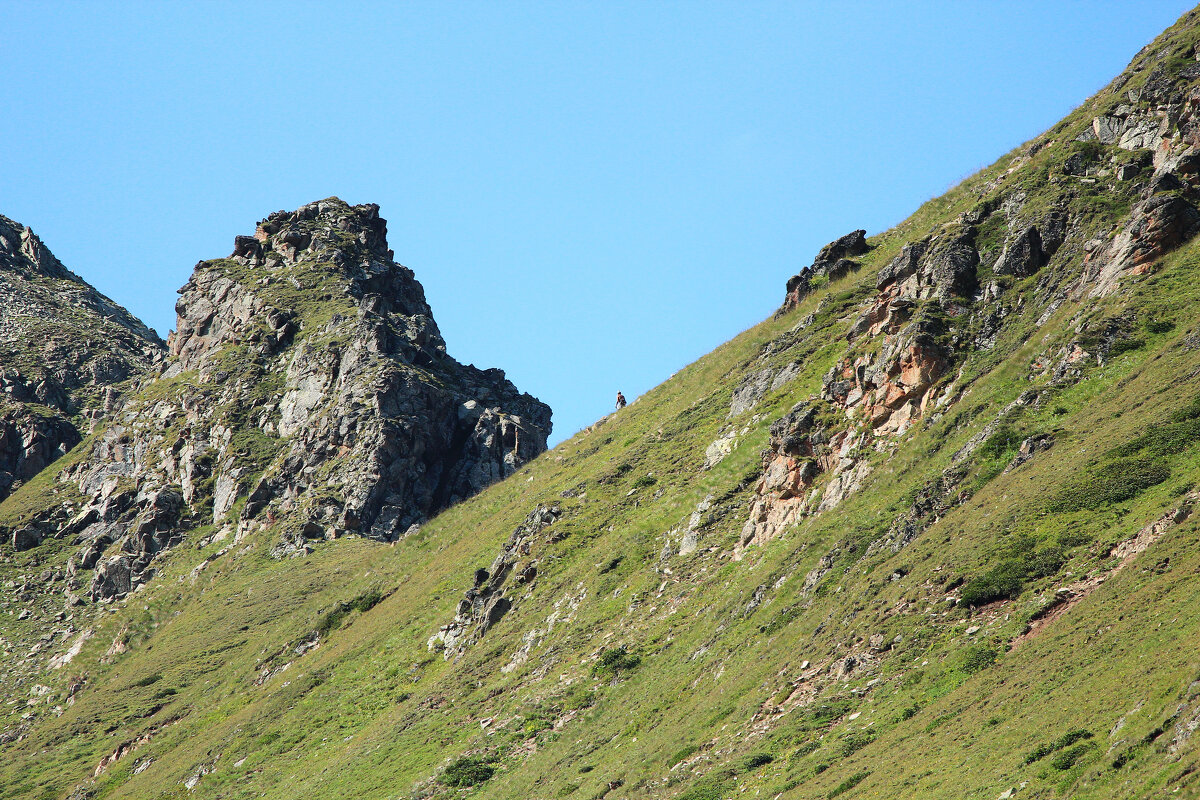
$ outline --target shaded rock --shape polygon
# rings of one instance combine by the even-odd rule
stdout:
[[[14,549],[18,552],[34,548],[42,542],[42,532],[36,528],[30,526],[26,526],[13,531],[11,538],[11,543]]]
[[[1092,128],[1096,139],[1102,144],[1109,145],[1114,144],[1119,140],[1124,127],[1124,120],[1114,116],[1100,116],[1093,119]]]
[[[16,487],[32,478],[80,442],[81,436],[73,423],[63,415],[17,403],[6,404],[0,401],[0,499],[6,497]]]
[[[932,288],[932,295],[939,298],[956,297],[969,297],[974,293],[976,286],[976,271],[979,261],[978,253],[974,245],[974,233],[969,233],[944,240],[936,241],[931,249],[919,275],[923,276],[925,284]]]
[[[1063,244],[1068,234],[1070,225],[1068,214],[1064,210],[1055,209],[1048,212],[1042,219],[1038,228],[1042,251],[1046,260],[1053,256]]]
[[[916,275],[929,244],[929,238],[908,243],[903,246],[900,254],[893,259],[889,264],[879,271],[877,277],[876,288],[881,290],[890,285],[901,283],[911,276]]]
[[[912,242],[903,247],[901,253],[878,273],[876,286],[881,295],[879,302],[884,305],[891,298],[922,299],[933,298],[944,299],[953,297],[968,298],[975,292],[979,255],[974,243],[974,229],[967,228],[945,233],[938,236]]]
[[[1034,273],[1044,265],[1048,258],[1042,247],[1042,239],[1036,226],[1028,226],[1006,244],[1001,255],[992,269],[997,275],[1012,275],[1018,277],[1025,277]]]
[[[97,420],[111,412],[114,386],[146,371],[160,358],[164,348],[158,337],[126,311],[67,269],[29,228],[0,215],[0,481],[0,501],[18,485],[30,479],[80,441],[84,432],[77,428],[78,419]]]
[[[865,230],[860,229],[851,232],[824,246],[818,254],[815,262],[828,263],[854,256],[862,255],[868,252],[870,248],[866,240]]]
[[[98,567],[92,581],[90,592],[92,601],[122,597],[131,592],[135,584],[134,559],[131,555],[118,555],[107,560]]]

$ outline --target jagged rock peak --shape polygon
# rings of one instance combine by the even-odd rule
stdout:
[[[386,232],[386,221],[379,216],[378,204],[363,204],[351,206],[335,196],[323,200],[306,204],[293,212],[277,211],[258,223],[253,239],[260,243],[267,243],[282,252],[292,249],[312,248],[314,236],[319,242],[321,233],[328,235],[331,230],[352,235],[361,245],[379,256],[390,260],[394,255],[387,245]],[[239,247],[250,247],[244,236],[235,237],[235,257]]]
[[[344,464],[332,483],[338,486],[343,500],[316,512],[324,528],[364,531],[379,538],[393,538],[430,514],[475,493],[543,451],[551,428],[549,407],[516,389],[499,369],[480,370],[450,359],[421,287],[411,270],[395,262],[377,205],[352,205],[331,197],[288,212],[276,212],[258,224],[254,237],[238,236],[230,258],[200,262],[177,303],[178,327],[170,342],[176,359],[165,374],[169,377],[195,370],[202,382],[242,382],[243,390],[225,389],[223,403],[247,410],[267,437],[287,441],[291,456],[269,471],[247,501],[246,513],[252,516],[305,483],[297,473],[339,454]],[[276,380],[280,386],[278,397],[264,396],[256,388]],[[223,510],[234,494],[215,503]]]
[[[444,357],[445,345],[414,272],[395,262],[386,238],[386,224],[374,204],[352,206],[335,197],[304,205],[294,212],[278,211],[258,223],[254,236],[236,236],[231,257],[200,262],[188,283],[179,290],[177,330],[170,340],[171,353],[179,357],[182,370],[202,369],[207,359],[228,345],[261,335],[266,327],[267,348],[282,346],[298,333],[336,335],[352,319],[366,321],[376,332],[375,348],[403,358],[408,363],[423,365]]]
[[[179,294],[177,328],[159,372],[113,415],[114,423],[97,435],[88,453],[59,477],[77,487],[83,502],[69,519],[48,508],[12,535],[27,546],[70,532],[89,544],[71,561],[71,585],[99,601],[126,595],[153,577],[157,557],[186,539],[190,531],[209,524],[240,538],[265,529],[282,538],[271,551],[277,557],[307,553],[311,540],[352,533],[393,541],[433,514],[486,488],[544,451],[551,427],[549,407],[515,388],[500,369],[481,370],[449,358],[419,283],[411,271],[395,262],[387,246],[386,225],[374,205],[351,206],[331,198],[265,219],[254,237],[238,236],[232,256],[200,262]]]
[[[34,273],[57,279],[80,280],[77,276],[67,270],[31,229],[0,214],[0,268],[32,274]]]

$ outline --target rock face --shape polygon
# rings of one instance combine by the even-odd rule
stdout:
[[[774,424],[737,551],[773,539],[806,515],[830,509],[865,480],[868,461],[857,453],[888,450],[923,419],[955,402],[964,389],[955,383],[971,351],[998,348],[1011,319],[1021,315],[1029,299],[1041,309],[1033,325],[1042,326],[1068,298],[1101,297],[1121,290],[1122,280],[1151,272],[1162,258],[1200,233],[1200,86],[1200,67],[1164,61],[1150,68],[1142,87],[1123,91],[1124,77],[1114,82],[1105,113],[1077,126],[1065,141],[1047,137],[1035,143],[988,182],[973,188],[975,207],[907,242],[877,273],[873,293],[847,327],[847,354],[825,375],[820,393],[807,399]],[[1090,363],[1102,362],[1117,340],[1134,341],[1134,319],[1110,319],[1091,322],[1085,336],[1035,360],[1034,369],[1060,385],[1077,380]],[[965,466],[958,464],[924,489],[921,497],[884,538],[894,549],[904,546],[947,509],[961,501]],[[782,315],[819,286],[818,277],[838,278],[859,266],[848,258],[868,251],[860,230],[826,245],[811,266],[789,280]],[[763,362],[734,390],[730,418],[753,408],[771,387],[777,365]],[[1051,444],[1052,439],[1030,439],[1009,466],[1013,470]],[[706,465],[733,449],[732,433],[710,445]],[[1052,179],[1030,181],[1028,167],[1037,159]],[[823,402],[831,411],[815,422],[814,411]],[[1006,180],[1025,168],[1023,180]]]
[[[169,372],[194,370],[203,376],[221,369],[222,355],[231,347],[258,339],[252,348],[281,384],[278,398],[258,405],[264,435],[287,441],[284,468],[268,475],[255,487],[243,516],[255,517],[271,498],[291,499],[313,488],[302,475],[338,454],[340,468],[321,488],[334,490],[343,500],[319,513],[322,526],[365,532],[378,539],[393,539],[430,514],[474,494],[544,450],[551,416],[547,406],[517,391],[500,370],[481,370],[452,361],[414,273],[394,262],[386,241],[386,224],[375,206],[349,206],[331,199],[288,213],[278,212],[259,224],[254,238],[240,237],[230,260],[203,264],[180,294],[178,331],[169,344],[178,361]],[[311,285],[327,309],[306,311],[293,297]],[[264,273],[255,284],[238,278],[248,271]]]
[[[513,600],[506,596],[504,589],[509,577],[513,576],[517,584],[527,586],[536,579],[538,572],[538,558],[533,554],[541,533],[560,519],[562,513],[560,507],[539,505],[514,532],[488,568],[476,570],[473,587],[466,591],[458,606],[453,620],[440,628],[427,644],[431,650],[441,650],[445,659],[455,658],[480,639],[513,608]]]
[[[1141,90],[1129,90],[1128,103],[1121,104],[1111,115],[1094,118],[1092,126],[1078,137],[1081,141],[1096,141],[1138,154],[1136,158],[1121,165],[1118,179],[1132,180],[1147,166],[1153,166],[1153,173],[1141,189],[1132,211],[1110,241],[1101,240],[1088,250],[1080,292],[1096,298],[1115,292],[1122,276],[1144,274],[1163,256],[1200,233],[1200,99],[1200,88],[1178,85],[1196,76],[1181,72],[1173,76],[1159,67]]]
[[[974,245],[974,229],[966,224],[952,227],[938,235],[907,244],[890,264],[879,272],[876,289],[884,295],[909,299],[924,299],[935,298],[942,300],[957,297],[970,297],[976,286],[976,272],[979,261],[978,253]]]
[[[854,256],[859,256],[868,252],[870,248],[866,240],[866,231],[860,229],[845,235],[823,247],[818,254],[812,265],[804,268],[801,272],[789,279],[787,283],[785,301],[778,313],[782,314],[795,307],[813,288],[814,279],[821,278],[831,280],[842,277],[858,268],[859,264],[850,259]]]
[[[1175,192],[1151,195],[1137,204],[1127,226],[1115,238],[1107,250],[1088,260],[1090,292],[1093,296],[1102,296],[1114,291],[1120,278],[1125,275],[1139,275],[1148,271],[1159,258],[1187,241],[1200,232],[1200,211],[1184,196]]]
[[[199,263],[177,302],[177,326],[158,377],[129,399],[95,443],[89,456],[64,475],[88,499],[72,521],[51,534],[72,537],[81,548],[71,565],[76,585],[94,568],[89,591],[96,600],[127,594],[148,578],[155,555],[180,541],[190,528],[207,523],[236,538],[273,523],[285,530],[285,545],[278,552],[304,551],[306,541],[352,533],[392,541],[432,514],[482,490],[543,451],[550,428],[550,408],[515,389],[500,370],[461,365],[446,355],[444,343],[414,273],[393,260],[377,205],[352,206],[333,198],[263,219],[253,237],[237,236],[231,257]]]
[[[762,543],[774,537],[778,532],[797,521],[810,508],[808,493],[818,475],[826,470],[833,444],[825,425],[818,423],[816,406],[802,401],[771,426],[768,447],[763,454],[763,474],[755,488],[756,497],[752,504],[750,517],[743,529],[736,553],[738,557],[749,546]]]
[[[1024,229],[1011,241],[1006,245],[1002,254],[993,267],[993,272],[998,275],[1013,275],[1019,277],[1025,277],[1034,273],[1049,259],[1043,248],[1042,239],[1037,227],[1031,225]]]
[[[824,376],[820,395],[801,402],[773,424],[748,517],[734,552],[740,558],[746,548],[772,540],[807,514],[830,510],[860,488],[871,470],[859,450],[876,438],[903,435],[934,406],[949,396],[950,386],[943,386],[959,355],[950,342],[949,319],[968,316],[978,290],[980,257],[976,245],[976,225],[965,216],[934,234],[905,244],[898,255],[878,272],[874,296],[851,324],[847,336],[851,343],[861,339],[878,341],[863,354],[844,358]],[[774,371],[765,367],[736,388],[731,405],[731,417],[752,407],[774,384]],[[822,265],[847,253],[862,254],[867,246],[860,230],[826,246],[816,262]],[[779,313],[787,312],[804,295],[792,293],[798,287],[812,285],[796,279],[811,274],[807,271],[789,281],[789,299]],[[1021,261],[1020,249],[1033,250],[1035,230],[1012,244],[1012,261]],[[1033,260],[1040,263],[1044,255],[1038,239]]]
[[[0,500],[78,443],[91,423],[114,407],[120,384],[146,371],[164,352],[162,341],[134,317],[64,267],[30,229],[0,215],[0,392]]]

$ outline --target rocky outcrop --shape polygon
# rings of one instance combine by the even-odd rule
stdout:
[[[946,331],[943,321],[935,314],[922,314],[888,337],[878,352],[844,360],[827,373],[823,382],[822,396],[846,408],[848,412],[868,422],[875,433],[904,433],[940,396],[935,390],[942,378],[949,373],[954,361],[954,354],[945,340]],[[882,321],[894,319],[894,308]]]
[[[32,478],[80,442],[80,433],[72,421],[63,414],[24,404],[11,402],[0,406],[0,500],[9,495],[13,489]]]
[[[1128,90],[1128,103],[1122,103],[1110,114],[1096,117],[1079,139],[1144,153],[1144,158],[1120,165],[1118,179],[1131,179],[1140,173],[1146,161],[1154,167],[1153,174],[1141,190],[1132,211],[1112,238],[1095,241],[1088,249],[1079,293],[1094,297],[1112,294],[1123,276],[1145,274],[1163,256],[1200,234],[1200,87],[1186,87],[1195,76],[1185,71],[1173,75],[1163,66],[1157,67],[1141,89]]]
[[[280,212],[259,224],[252,246],[243,238],[235,243],[234,265],[202,267],[181,293],[178,332],[171,342],[180,370],[194,369],[203,374],[220,367],[222,354],[234,343],[247,342],[282,384],[279,397],[257,405],[263,435],[286,441],[281,468],[269,471],[252,489],[242,517],[255,518],[272,500],[290,509],[298,498],[314,489],[334,493],[339,502],[311,510],[324,529],[362,532],[380,539],[395,539],[428,515],[472,495],[543,451],[550,426],[548,407],[517,391],[500,370],[480,370],[451,360],[413,271],[393,262],[386,243],[386,225],[375,206],[350,207],[334,199],[309,205],[291,214]],[[270,283],[297,280],[318,265],[325,265],[312,280],[332,309],[321,328],[311,330],[313,310],[275,300],[290,295],[287,283],[279,294],[269,291]],[[336,455],[340,468],[317,487],[308,478],[312,470]],[[234,277],[262,263],[267,291]]]
[[[512,609],[514,601],[504,591],[509,577],[513,576],[517,584],[527,586],[536,579],[538,572],[538,559],[533,554],[534,546],[542,532],[557,522],[562,513],[560,507],[539,505],[514,532],[488,568],[476,570],[472,588],[466,591],[457,608],[454,619],[430,638],[428,644],[429,650],[440,650],[446,660],[457,657],[469,647],[477,642]]]
[[[772,425],[748,519],[735,546],[735,558],[740,558],[747,548],[775,538],[806,515],[831,510],[862,486],[871,469],[857,451],[876,437],[903,434],[933,407],[949,397],[949,387],[942,386],[957,360],[947,320],[968,314],[978,285],[979,256],[974,226],[962,219],[931,236],[908,243],[878,274],[875,297],[849,327],[848,339],[881,338],[879,346],[857,356],[844,358],[824,376],[820,397],[801,402]],[[775,369],[767,367],[748,375],[733,392],[730,417],[752,409],[768,390],[780,387]],[[821,253],[831,258],[866,246],[858,231],[827,246]],[[1044,255],[1035,230],[1011,247],[1015,262],[1022,247],[1034,253],[1039,266]],[[706,454],[706,467],[730,450],[734,442],[718,438]],[[822,401],[833,414],[818,425],[816,410]],[[843,420],[834,427],[828,420]]]
[[[807,514],[834,507],[865,478],[865,472],[858,471],[858,462],[853,456],[854,449],[862,440],[850,430],[833,428],[828,418],[819,416],[820,404],[801,401],[784,416],[771,425],[768,446],[763,452],[761,477],[755,487],[750,513],[735,547],[734,558],[740,558],[747,548],[770,541]],[[823,492],[813,486],[821,476],[832,477]]]
[[[735,388],[731,399],[729,419],[739,416],[755,408],[768,392],[778,390],[796,377],[800,372],[802,365],[796,361],[779,369],[766,367],[751,374]]]
[[[998,275],[1012,275],[1019,278],[1034,274],[1045,264],[1049,257],[1043,248],[1042,238],[1037,227],[1032,225],[1027,227],[1009,241],[993,267],[993,272]]]
[[[844,276],[850,272],[858,269],[859,264],[850,258],[868,253],[870,247],[866,240],[866,231],[860,229],[845,235],[826,245],[821,249],[813,263],[788,280],[784,302],[777,314],[785,313],[798,305],[801,299],[811,292],[814,280],[818,278],[833,280]]]
[[[67,269],[30,229],[0,215],[0,449],[0,500],[77,444],[92,424],[114,408],[119,384],[146,372],[163,354],[163,345],[155,333]]]
[[[1200,211],[1185,196],[1169,189],[1166,193],[1152,194],[1136,205],[1128,223],[1106,250],[1092,249],[1086,261],[1085,284],[1090,286],[1090,296],[1102,296],[1112,293],[1123,276],[1144,274],[1163,256],[1189,240],[1200,231]]]
[[[352,533],[393,541],[430,515],[472,495],[545,450],[551,410],[515,388],[498,369],[481,370],[452,360],[412,271],[394,262],[378,207],[330,199],[263,219],[253,237],[237,237],[231,257],[201,262],[179,295],[177,327],[158,378],[128,399],[82,460],[63,475],[87,498],[73,522],[52,534],[71,537],[79,549],[72,563],[73,583],[98,601],[127,594],[149,578],[156,555],[183,540],[189,528],[208,523],[236,539],[269,525],[280,529],[289,552],[304,552],[308,541]]]
[[[934,300],[951,305],[956,313],[971,300],[978,285],[979,254],[974,244],[975,232],[972,226],[959,224],[950,226],[940,234],[911,242],[903,246],[899,255],[879,271],[876,281],[876,296],[870,307],[859,315],[847,333],[850,339],[896,333],[912,316],[922,301]]]
[[[978,252],[974,245],[974,229],[968,226],[951,226],[948,230],[937,236],[910,243],[903,248],[901,254],[879,272],[877,279],[877,291],[886,296],[910,299],[929,299],[968,298],[973,294],[977,281]]]

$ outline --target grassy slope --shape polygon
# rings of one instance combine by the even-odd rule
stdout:
[[[173,552],[156,584],[120,605],[89,612],[95,634],[67,668],[50,672],[41,706],[64,705],[61,716],[47,715],[23,741],[4,745],[0,797],[63,797],[121,744],[153,733],[95,780],[97,797],[387,797],[464,792],[485,797],[725,797],[739,792],[790,797],[993,797],[1028,780],[1019,797],[1197,796],[1195,740],[1167,753],[1171,731],[1137,746],[1176,711],[1200,673],[1194,642],[1200,621],[1200,530],[1189,519],[1026,642],[1008,649],[1058,586],[1112,569],[1107,550],[1175,506],[1200,476],[1200,449],[1190,445],[1162,457],[1171,477],[1129,500],[1080,511],[1052,510],[1057,492],[1082,482],[1091,463],[1192,402],[1197,393],[1200,352],[1182,345],[1196,330],[1198,244],[1174,253],[1157,272],[1102,303],[1065,304],[1035,336],[1029,335],[1044,303],[1024,284],[1031,301],[994,351],[968,360],[969,391],[950,413],[912,434],[889,461],[881,454],[866,490],[735,563],[730,557],[770,422],[820,388],[820,378],[845,349],[838,334],[900,244],[975,204],[975,192],[1007,166],[1012,154],[881,237],[860,274],[835,283],[783,319],[766,321],[700,360],[594,431],[582,433],[485,493],[437,517],[416,536],[391,547],[350,539],[325,544],[305,559],[271,560],[269,537],[253,538],[191,575],[221,543]],[[1145,344],[1088,371],[1081,381],[1009,421],[1020,434],[1055,431],[1057,444],[1017,471],[997,475],[987,462],[975,465],[978,492],[898,553],[865,551],[955,451],[1025,389],[1039,384],[1028,365],[1072,339],[1081,310],[1095,320],[1115,316],[1128,305],[1175,323],[1171,330],[1139,334]],[[512,531],[538,503],[562,505],[561,540],[538,544],[539,579],[501,622],[457,662],[446,662],[425,645]],[[705,448],[723,428],[732,390],[770,341],[788,345],[771,360],[803,359],[803,374],[760,404],[733,454],[712,471],[699,470]],[[1023,536],[1064,551],[1068,560],[1051,576],[1029,580],[1017,598],[973,612],[946,603],[963,581],[986,574]],[[696,553],[659,562],[664,532],[679,527],[707,494],[715,495]],[[805,683],[800,677],[865,648],[875,633],[896,644],[841,681],[825,673]],[[466,754],[494,775],[475,789],[452,789],[441,769]],[[596,672],[596,656],[622,645],[641,661],[616,675]],[[53,543],[4,565],[5,575],[55,563]],[[533,629],[544,633],[527,662],[506,673],[501,669]],[[1074,730],[1091,735],[1027,765],[1026,755]],[[835,546],[834,568],[806,595],[803,577]],[[773,714],[770,707],[807,685],[816,696]],[[336,603],[387,595],[373,607],[333,615]],[[39,484],[0,506],[0,517],[26,504]],[[295,647],[325,627],[320,647],[297,657]],[[786,333],[824,300],[814,323],[796,336]],[[20,638],[19,623],[6,619],[0,636]],[[67,685],[87,681],[68,707]],[[182,782],[210,768],[191,792]],[[288,666],[257,686],[262,671]]]

